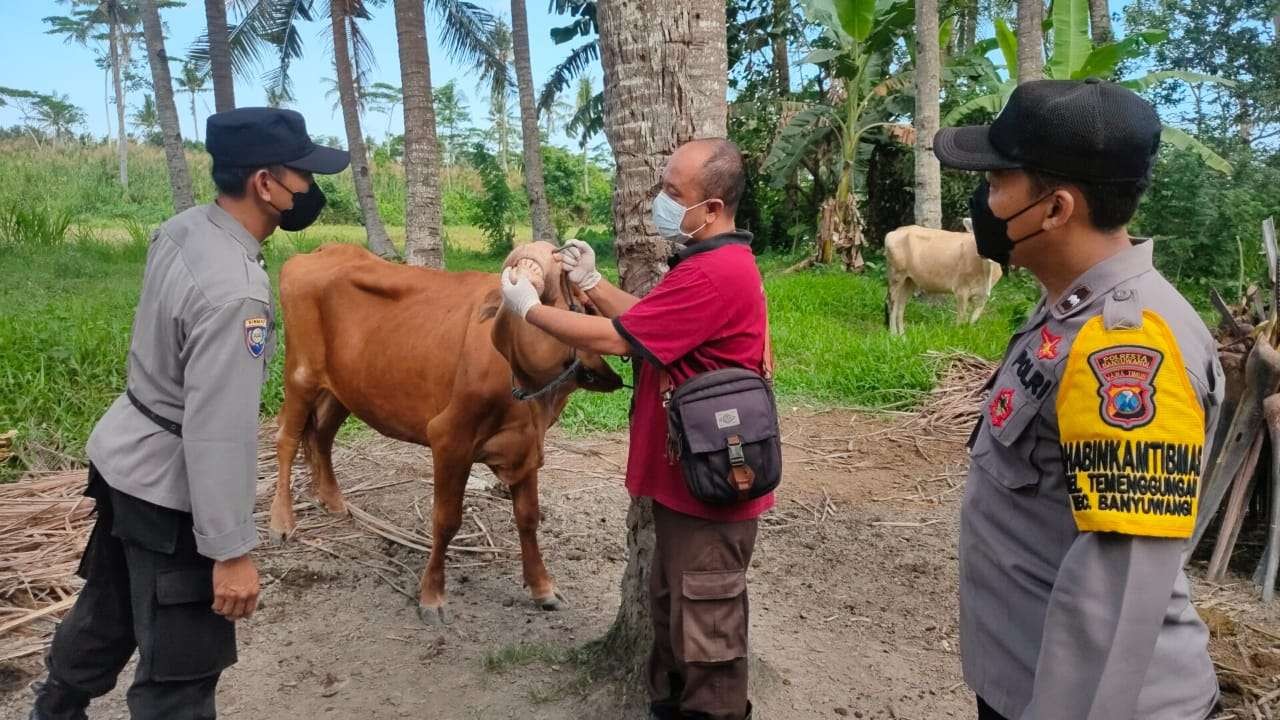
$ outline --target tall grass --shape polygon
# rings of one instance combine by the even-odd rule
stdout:
[[[126,193],[118,182],[118,158],[110,144],[95,146],[67,145],[59,148],[37,147],[27,140],[0,141],[0,208],[29,207],[34,202],[75,223],[96,227],[115,227],[126,221],[156,226],[172,214],[172,201],[163,149],[149,145],[130,144],[129,152],[129,188]],[[398,226],[404,224],[406,191],[403,167],[398,163],[384,161],[375,163],[371,175],[380,215],[385,223]],[[349,168],[336,176],[321,176],[319,183],[330,200],[320,220],[335,224],[358,224],[362,221]],[[480,188],[475,173],[464,167],[447,171],[444,215],[447,222],[466,222],[473,213],[471,205]],[[186,157],[197,202],[210,202],[216,193],[210,177],[211,160],[206,152],[188,149]]]

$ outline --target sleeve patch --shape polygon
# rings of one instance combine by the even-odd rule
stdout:
[[[244,320],[244,331],[246,347],[250,355],[255,359],[262,357],[267,343],[268,320],[263,317],[255,317]]]
[[[1196,518],[1205,437],[1204,410],[1187,374],[1176,341],[1160,315],[1148,310],[1140,327],[1106,330],[1100,315],[1086,323],[1072,345],[1057,398],[1061,447],[1074,519],[1081,532],[1108,532],[1159,537],[1183,538],[1191,536]]]

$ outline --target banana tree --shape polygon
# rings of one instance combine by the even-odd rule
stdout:
[[[824,103],[785,103],[784,115],[790,115],[774,141],[763,167],[776,187],[782,187],[802,169],[814,174],[822,172],[821,162],[814,162],[827,148],[839,148],[833,171],[838,179],[836,194],[823,203],[820,218],[816,262],[831,263],[837,250],[842,254],[846,270],[862,269],[862,221],[857,205],[857,181],[867,154],[863,142],[868,132],[891,124],[888,100],[911,81],[893,74],[893,56],[915,21],[913,0],[801,0],[807,16],[824,30],[820,44],[800,62],[824,65],[835,81]]]
[[[1052,4],[1050,23],[1053,40],[1053,50],[1044,67],[1046,78],[1079,80],[1091,77],[1113,78],[1122,62],[1144,57],[1150,46],[1163,42],[1168,36],[1164,30],[1144,30],[1133,33],[1121,40],[1094,46],[1089,33],[1089,0],[1055,0]],[[1018,41],[1015,33],[1002,18],[995,21],[996,41],[1005,63],[1005,78],[992,92],[975,98],[955,108],[943,118],[943,125],[954,125],[971,113],[978,111],[996,114],[1004,107],[1017,84]],[[1162,132],[1162,140],[1175,147],[1196,152],[1209,167],[1229,175],[1232,169],[1229,163],[1210,148],[1182,130],[1167,125]],[[1184,71],[1158,71],[1134,78],[1118,80],[1120,84],[1140,92],[1167,80],[1179,80],[1190,84],[1215,83],[1230,86],[1232,81],[1214,76]]]

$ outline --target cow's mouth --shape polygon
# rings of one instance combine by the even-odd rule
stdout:
[[[605,372],[595,371],[585,364],[581,364],[575,374],[575,381],[580,388],[588,391],[609,393],[620,389],[624,384],[622,378],[606,366]]]

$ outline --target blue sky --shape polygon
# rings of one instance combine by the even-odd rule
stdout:
[[[88,114],[86,129],[96,135],[104,135],[107,129],[103,73],[95,67],[93,50],[64,42],[60,37],[46,34],[45,15],[66,14],[66,5],[48,0],[0,0],[0,44],[6,61],[0,64],[0,86],[47,92],[65,93]],[[312,135],[331,135],[346,139],[340,111],[334,114],[323,79],[334,75],[324,35],[330,31],[327,17],[302,25],[306,56],[293,66],[296,100],[291,106],[304,114]],[[545,0],[528,1],[528,16],[535,90],[539,89],[550,72],[568,53],[572,45],[557,46],[549,39],[550,28],[565,24],[565,18],[549,14]],[[487,126],[487,94],[476,90],[473,70],[454,64],[440,46],[433,26],[436,19],[428,8],[427,19],[433,85],[438,86],[455,79],[466,96],[474,121]],[[372,80],[401,85],[393,10],[390,3],[374,10],[374,19],[363,23],[376,55],[377,67],[371,72]],[[182,56],[202,31],[205,20],[202,0],[187,0],[187,6],[161,12],[168,29],[166,44],[169,55]],[[261,84],[256,78],[236,78],[237,105],[261,105],[265,102]],[[387,127],[387,116],[371,112],[365,117],[364,133],[381,139]],[[177,100],[184,138],[192,136],[192,121],[187,96],[181,94]],[[211,92],[197,100],[201,139],[204,134],[204,119],[214,106]],[[503,17],[509,16],[509,4],[487,0],[476,0],[478,4]],[[11,108],[0,108],[0,127],[19,123],[19,115]],[[402,132],[403,120],[399,110],[391,118],[392,133]],[[142,92],[128,93],[128,106],[133,107],[142,102]],[[568,139],[557,133],[555,144],[572,145]],[[595,69],[594,82],[599,86],[599,69]]]

